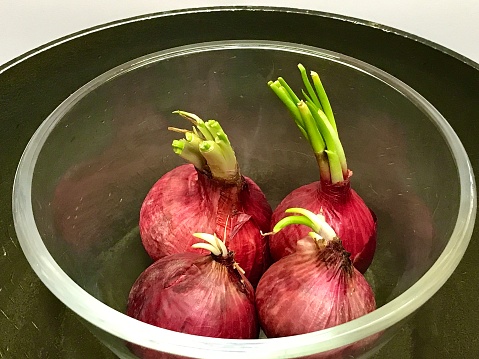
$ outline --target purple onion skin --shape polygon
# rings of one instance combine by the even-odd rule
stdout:
[[[154,260],[176,253],[187,252],[206,253],[202,250],[190,248],[198,240],[191,235],[195,232],[215,233],[223,240],[226,225],[226,246],[235,253],[236,260],[245,271],[246,278],[255,286],[270,263],[269,251],[266,237],[262,236],[260,231],[269,232],[271,208],[260,188],[249,177],[241,177],[237,183],[223,183],[213,180],[201,172],[197,171],[193,165],[188,164],[177,167],[160,178],[149,191],[141,207],[139,227],[143,245],[150,256]]]
[[[128,298],[127,315],[149,324],[178,332],[209,337],[237,339],[250,339],[257,338],[259,334],[259,326],[255,308],[253,288],[246,278],[233,268],[234,259],[232,253],[226,259],[195,253],[180,253],[165,257],[153,263],[140,275],[133,285]]]
[[[309,237],[297,241],[297,248],[295,252],[274,263],[265,273],[259,282],[256,292],[256,304],[262,328],[268,337],[282,337],[303,334],[329,328],[350,321],[375,310],[376,305],[373,291],[364,277],[351,263],[348,254],[344,249],[339,240],[330,241],[324,249],[319,249],[314,240]]]
[[[372,262],[375,253],[377,232],[375,215],[367,206],[360,196],[350,187],[350,175],[346,180],[337,184],[330,184],[318,181],[308,184],[296,189],[286,196],[273,212],[271,223],[271,228],[280,220],[286,216],[285,209],[298,207],[307,209],[315,213],[323,212],[326,222],[330,224],[339,237],[343,239],[343,247],[350,253],[353,264],[361,273],[365,272]],[[302,225],[291,225],[286,227],[278,233],[270,237],[269,242],[270,251],[273,261],[277,261],[283,257],[294,252],[296,248],[296,242],[298,238],[304,238],[311,229]]]

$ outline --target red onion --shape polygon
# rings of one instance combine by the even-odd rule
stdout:
[[[242,266],[248,279],[255,286],[269,264],[269,254],[267,240],[260,234],[269,230],[271,214],[271,209],[261,189],[249,178],[241,175],[234,152],[228,139],[217,121],[204,122],[194,114],[178,112],[194,123],[193,131],[172,129],[186,134],[184,139],[172,141],[175,152],[193,163],[180,166],[167,173],[154,184],[145,198],[140,211],[140,232],[143,244],[149,255],[155,260],[171,254],[190,251],[195,239],[190,235],[195,231],[217,234],[220,238],[226,238],[226,244],[235,254],[235,258]]]
[[[284,215],[285,209],[292,207],[298,207],[307,209],[315,213],[321,212],[329,223],[343,240],[344,247],[350,254],[354,266],[363,273],[367,270],[372,261],[376,246],[376,219],[374,213],[370,210],[362,199],[351,187],[350,181],[352,173],[348,168],[343,148],[340,141],[333,113],[327,96],[317,73],[311,72],[313,87],[307,76],[305,68],[299,63],[299,67],[307,92],[303,91],[306,101],[300,100],[281,77],[275,82],[270,81],[268,85],[284,103],[290,111],[300,131],[312,146],[320,170],[320,180],[301,187],[288,194],[273,212],[272,223],[277,223]],[[292,225],[270,238],[270,249],[272,257],[275,261],[295,251],[296,247],[296,240],[307,235],[307,231],[304,227]]]
[[[327,221],[335,230],[340,238],[344,238],[343,245],[349,253],[354,253],[351,257],[354,266],[363,273],[367,270],[372,261],[376,246],[376,221],[373,214],[360,197],[350,186],[350,178],[337,184],[324,183],[320,181],[305,185],[293,191],[284,198],[274,211],[272,217],[272,223],[276,223],[284,217],[285,210],[293,206],[305,208],[315,213],[322,213]],[[303,238],[308,232],[304,226],[292,225],[270,238],[269,242],[271,254],[275,261],[295,250],[297,238]]]
[[[324,221],[324,217],[300,208],[288,209],[288,213],[299,213],[304,216],[288,216],[275,226],[274,232],[278,232],[284,227],[291,224],[306,225],[314,230],[308,236],[297,241],[296,251],[274,263],[265,273],[259,282],[256,292],[256,304],[262,328],[268,337],[281,337],[307,333],[332,327],[357,318],[374,310],[376,306],[373,291],[364,277],[352,264],[349,256],[333,229]]]
[[[179,253],[164,257],[153,263],[138,277],[130,291],[127,308],[127,315],[147,323],[163,328],[184,333],[202,336],[235,339],[250,339],[257,338],[259,334],[259,325],[255,308],[253,287],[245,277],[242,270],[235,261],[234,254],[226,248],[225,244],[214,235],[196,232],[195,236],[209,242],[193,244],[197,248],[206,249],[211,254],[204,254],[188,252]],[[151,352],[141,356],[156,357]],[[150,351],[136,347],[136,351]]]

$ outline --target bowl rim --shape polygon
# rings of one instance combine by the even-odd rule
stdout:
[[[473,170],[464,147],[448,122],[427,100],[403,82],[376,67],[351,57],[327,50],[299,44],[264,40],[228,40],[193,44],[167,49],[129,61],[102,74],[78,89],[57,107],[39,127],[28,143],[21,158],[15,175],[12,198],[14,224],[21,247],[28,261],[38,276],[53,294],[78,315],[102,330],[129,342],[160,351],[185,356],[219,358],[227,355],[233,358],[272,358],[301,356],[334,349],[360,340],[384,330],[405,318],[416,310],[436,293],[455,270],[466,250],[472,234],[476,212],[476,191]],[[289,337],[245,340],[209,338],[174,332],[141,322],[113,309],[92,296],[75,283],[58,265],[47,250],[36,227],[31,204],[31,187],[36,160],[49,134],[67,111],[86,94],[102,84],[126,73],[154,62],[178,56],[206,51],[220,51],[226,49],[265,49],[295,52],[341,62],[374,77],[395,89],[426,113],[442,134],[456,161],[460,185],[460,201],[457,219],[451,238],[437,260],[419,280],[402,294],[373,312],[352,321],[321,331]]]

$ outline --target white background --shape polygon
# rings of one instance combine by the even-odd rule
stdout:
[[[411,33],[447,47],[479,63],[479,0],[335,0],[253,0],[247,1],[215,0],[89,0],[0,0],[0,65],[5,63],[39,46],[63,36],[101,24],[134,16],[167,10],[197,7],[228,5],[258,5],[301,8],[341,14],[390,26]]]

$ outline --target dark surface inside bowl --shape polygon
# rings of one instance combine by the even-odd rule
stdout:
[[[418,91],[438,109],[455,129],[467,150],[474,167],[476,167],[479,150],[475,142],[477,130],[469,125],[479,91],[479,73],[475,65],[467,64],[447,53],[412,39],[363,24],[318,14],[272,11],[243,10],[187,13],[149,19],[122,25],[92,33],[56,46],[21,62],[0,74],[0,109],[2,145],[4,150],[0,155],[2,166],[1,192],[4,199],[10,199],[14,172],[26,143],[39,125],[65,98],[88,81],[117,65],[146,54],[176,46],[206,41],[230,39],[264,39],[302,43],[342,53],[370,63],[392,74]],[[0,334],[0,357],[77,358],[91,357],[108,358],[112,356],[39,281],[24,258],[14,234],[9,200],[4,200],[1,209],[3,257],[0,251]],[[434,355],[451,358],[473,358],[479,351],[479,344],[476,338],[479,322],[473,306],[478,279],[473,256],[477,246],[475,232],[470,247],[457,270],[441,291],[424,306],[396,337],[377,354],[377,358],[428,358]],[[116,297],[108,298],[108,288],[100,288],[115,307]],[[281,22],[302,25],[282,28],[276,25]],[[78,155],[88,157],[88,152],[80,151]],[[88,151],[95,151],[94,142]]]

